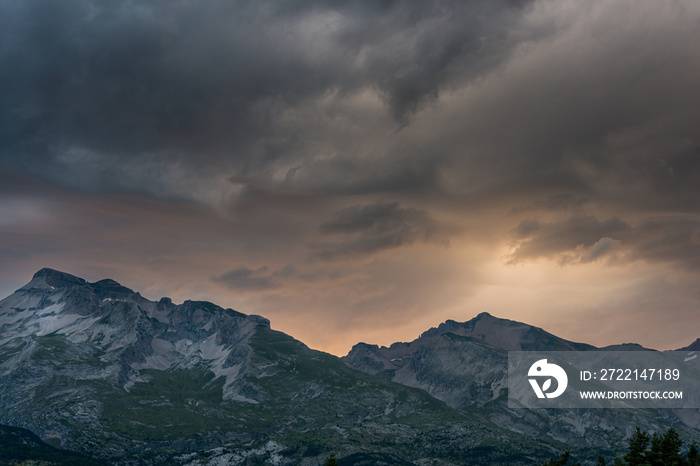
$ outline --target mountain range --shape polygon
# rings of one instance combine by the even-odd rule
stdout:
[[[450,465],[471,464],[533,464],[568,449],[582,461],[592,461],[600,454],[611,457],[623,450],[636,425],[656,433],[674,426],[685,439],[698,438],[700,414],[696,409],[670,410],[539,410],[509,409],[507,403],[507,352],[515,350],[586,351],[599,349],[591,345],[568,341],[536,327],[482,313],[464,324],[450,320],[423,333],[417,340],[384,347],[359,343],[343,359],[312,349],[290,336],[272,329],[268,320],[201,301],[186,301],[178,306],[166,297],[154,302],[110,279],[92,283],[63,272],[43,268],[24,286],[0,302],[0,424],[30,430],[44,442],[117,465],[236,465],[240,464],[317,465],[334,452],[342,464]],[[644,350],[640,346],[624,345],[606,349]],[[698,341],[678,351],[696,351]]]

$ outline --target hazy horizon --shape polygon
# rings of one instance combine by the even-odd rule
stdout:
[[[445,320],[467,321],[481,312],[538,326],[562,338],[602,346],[630,342],[657,349],[677,349],[700,338],[700,127],[699,2],[605,0],[591,4],[559,0],[529,0],[329,3],[309,1],[114,2],[33,0],[0,3],[0,248],[0,295],[7,296],[46,266],[94,281],[109,277],[151,299],[202,300],[271,319],[272,326],[318,349],[342,356],[358,341],[384,345],[412,339]]]

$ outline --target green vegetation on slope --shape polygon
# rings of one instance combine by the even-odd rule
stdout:
[[[22,466],[26,465],[45,466],[104,466],[103,462],[85,456],[74,452],[55,448],[43,442],[33,433],[24,429],[0,425],[0,466]]]

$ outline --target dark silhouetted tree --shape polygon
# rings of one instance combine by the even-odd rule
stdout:
[[[684,460],[680,452],[683,444],[678,433],[674,428],[670,428],[661,440],[661,458],[663,466],[684,466]]]
[[[629,451],[623,456],[622,460],[616,459],[614,464],[617,466],[623,465],[632,466],[649,466],[647,461],[648,453],[648,447],[650,439],[649,434],[637,427],[629,442]]]
[[[686,464],[689,466],[700,466],[700,453],[698,450],[697,444],[693,442],[690,446],[686,456]]]
[[[651,439],[650,447],[646,454],[646,464],[653,466],[664,466],[663,460],[662,447],[662,438],[659,434],[654,434]]]
[[[651,436],[646,432],[637,427],[629,442],[628,452],[621,458],[615,458],[614,466],[700,466],[700,455],[696,443],[692,444],[685,455],[681,454],[683,443],[677,431],[672,427],[663,435],[655,434]]]

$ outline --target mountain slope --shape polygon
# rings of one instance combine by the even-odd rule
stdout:
[[[555,441],[537,442],[467,413],[454,410],[423,391],[388,381],[349,367],[333,356],[312,350],[291,337],[271,329],[266,318],[246,315],[205,302],[187,301],[179,306],[164,298],[155,303],[110,279],[91,283],[77,277],[50,269],[41,269],[29,283],[0,303],[0,423],[27,428],[49,443],[104,458],[115,464],[319,464],[324,456],[334,450],[347,464],[375,462],[424,464],[529,464],[563,446]]]
[[[691,344],[685,347],[678,350],[679,351],[700,351],[700,338],[698,338]]]
[[[34,434],[26,429],[16,428],[0,425],[0,466],[13,466],[23,464],[36,464],[44,466],[104,466],[103,462],[80,455],[74,452],[57,449],[45,443]]]
[[[422,389],[460,411],[537,439],[548,438],[595,451],[612,453],[621,447],[637,425],[649,431],[661,432],[673,425],[689,438],[698,437],[696,410],[687,409],[675,411],[586,409],[542,410],[509,409],[507,402],[508,351],[588,351],[597,349],[590,345],[567,341],[539,328],[482,313],[466,323],[448,321],[425,332],[416,340],[384,347],[362,343],[355,345],[343,359],[347,364],[371,374],[408,386]],[[647,350],[639,345],[626,344],[607,347],[600,350]]]

